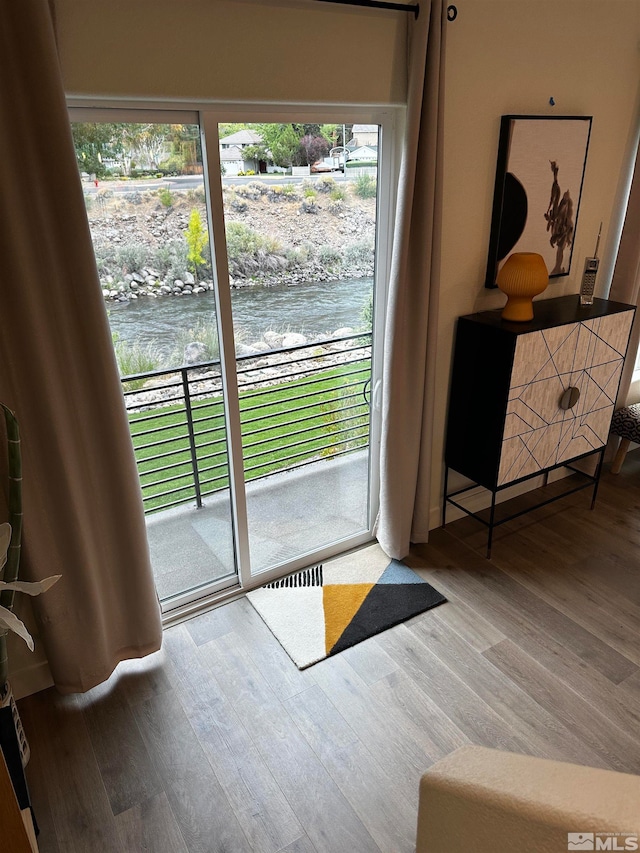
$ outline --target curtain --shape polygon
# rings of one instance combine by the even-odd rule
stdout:
[[[640,338],[640,177],[639,173],[640,149],[636,160],[620,243],[609,295],[609,299],[638,306],[631,334],[627,358],[624,367],[617,402],[618,407],[637,401],[628,399]]]
[[[55,685],[63,692],[85,691],[108,677],[120,660],[153,652],[161,645],[161,619],[150,566],[138,480],[105,309],[99,284],[68,119],[48,0],[22,0],[1,4],[0,19],[0,400],[16,412],[22,437],[24,526],[21,577],[32,581],[60,572],[60,582],[33,603]]]
[[[421,2],[418,20],[409,23],[410,35],[408,93],[405,143],[400,174],[385,335],[382,400],[381,467],[380,509],[376,527],[377,540],[388,555],[399,559],[407,554],[411,541],[426,541],[428,536],[433,428],[433,418],[440,253],[442,134],[442,104],[445,10],[441,0]]]

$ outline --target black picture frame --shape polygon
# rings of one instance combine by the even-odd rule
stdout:
[[[568,275],[570,270],[585,172],[592,121],[592,116],[552,116],[504,115],[501,119],[490,238],[485,287],[495,288],[498,271],[508,256],[515,251],[540,253],[546,261],[550,279]]]

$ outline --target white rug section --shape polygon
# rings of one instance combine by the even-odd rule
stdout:
[[[323,606],[323,587],[291,588],[281,588],[271,589],[263,587],[248,593],[247,598],[265,621],[270,629],[297,665],[302,668],[318,661],[326,656],[324,611]],[[295,649],[295,655],[289,650]]]
[[[382,550],[379,545],[375,544],[327,561],[323,565],[323,584],[326,586],[334,584],[376,584],[392,560]]]

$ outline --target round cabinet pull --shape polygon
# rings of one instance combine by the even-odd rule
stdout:
[[[580,396],[580,389],[574,386],[570,386],[562,395],[559,402],[560,409],[566,410],[571,409],[577,402]]]

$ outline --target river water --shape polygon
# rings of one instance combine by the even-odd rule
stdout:
[[[310,337],[331,333],[342,327],[359,328],[362,324],[361,313],[371,294],[373,281],[370,277],[340,281],[302,283],[292,286],[285,285],[244,287],[231,290],[235,330],[240,330],[239,339],[248,344],[260,338],[266,330],[299,332]],[[111,328],[122,341],[152,346],[163,357],[169,357],[184,338],[181,332],[195,327],[198,323],[212,321],[215,312],[213,292],[180,296],[169,296],[153,299],[143,297],[128,303],[109,303],[108,310]]]

